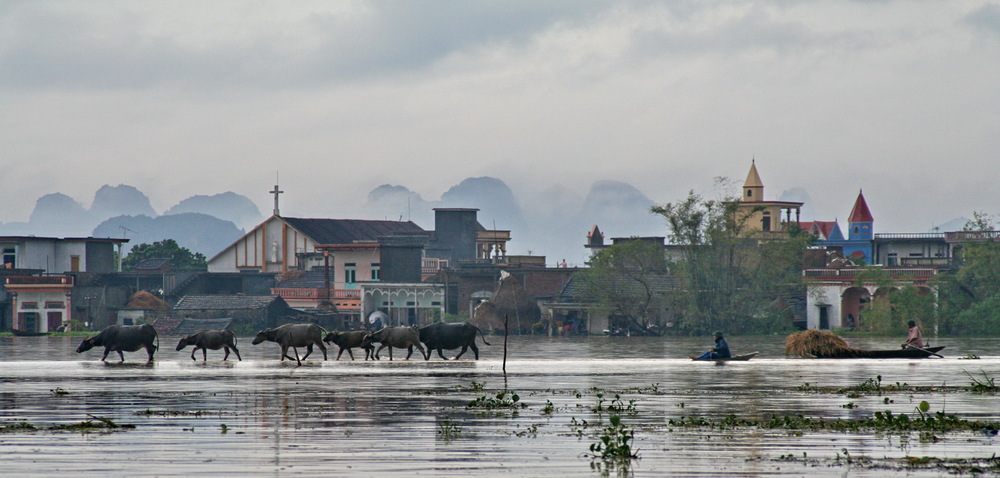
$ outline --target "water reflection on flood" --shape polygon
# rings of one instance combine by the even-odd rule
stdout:
[[[243,361],[221,361],[222,351],[209,351],[209,362],[190,361],[190,350],[172,351],[176,338],[163,337],[154,364],[145,364],[145,352],[126,354],[126,363],[100,363],[100,349],[76,355],[77,337],[1,337],[0,346],[0,425],[23,421],[38,426],[75,423],[98,417],[137,426],[134,430],[112,433],[0,432],[0,457],[7,475],[146,475],[169,476],[254,474],[324,476],[361,475],[467,476],[500,473],[517,476],[593,474],[587,454],[596,430],[573,426],[574,421],[597,422],[595,388],[621,394],[625,404],[634,399],[636,414],[623,417],[634,428],[640,458],[631,469],[637,476],[792,475],[885,476],[886,470],[848,469],[831,461],[844,448],[854,457],[934,456],[955,458],[988,457],[1000,450],[999,439],[974,433],[949,433],[936,442],[870,434],[804,432],[800,437],[785,430],[741,430],[717,431],[671,428],[667,420],[688,416],[755,418],[771,414],[832,418],[859,418],[885,409],[910,414],[921,400],[969,419],[1000,420],[997,396],[955,392],[858,397],[803,392],[797,388],[805,383],[827,387],[849,387],[880,375],[884,384],[968,386],[969,374],[1000,376],[1000,358],[993,351],[993,340],[942,340],[948,359],[904,360],[808,360],[783,358],[783,337],[731,338],[734,352],[761,351],[750,363],[693,363],[685,357],[710,346],[708,339],[592,338],[510,338],[506,379],[502,370],[502,338],[490,337],[493,346],[481,346],[481,361],[425,361],[321,361],[315,354],[300,367],[289,361],[279,362],[277,345],[239,342]],[[494,395],[506,386],[529,406],[518,413],[482,413],[465,408],[470,399]],[[872,340],[853,344],[865,348],[898,348],[897,340]],[[782,455],[817,457],[821,462],[782,462]],[[940,476],[943,471],[914,471],[913,476]],[[957,360],[970,352],[981,360]],[[554,408],[551,414],[544,413],[548,401]]]

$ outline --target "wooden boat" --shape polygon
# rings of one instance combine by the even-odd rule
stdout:
[[[750,353],[738,355],[733,356],[729,358],[715,359],[700,359],[696,357],[691,357],[693,361],[707,361],[716,362],[739,361],[748,361],[760,352],[755,351]]]
[[[47,332],[34,332],[24,331],[16,329],[11,329],[11,331],[14,336],[26,337],[45,336],[50,334]]]
[[[862,358],[878,359],[889,358],[902,358],[906,359],[919,358],[926,358],[939,353],[946,346],[937,346],[922,349],[914,348],[882,350],[870,350],[850,349],[827,354],[813,355],[816,358],[830,358],[839,359]]]

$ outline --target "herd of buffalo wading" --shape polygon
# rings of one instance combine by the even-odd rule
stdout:
[[[258,332],[251,344],[256,345],[267,341],[277,343],[281,350],[281,360],[295,360],[299,365],[312,353],[314,345],[322,351],[325,361],[328,357],[325,343],[339,346],[337,361],[345,351],[354,360],[353,347],[365,350],[365,360],[380,360],[379,352],[388,347],[391,361],[393,348],[408,349],[406,359],[410,359],[414,348],[418,349],[425,360],[429,360],[431,351],[435,350],[442,359],[448,360],[442,350],[462,349],[455,359],[459,358],[470,348],[479,360],[479,350],[476,344],[477,332],[486,345],[490,345],[479,328],[467,322],[459,323],[436,323],[422,327],[408,326],[385,327],[373,332],[363,330],[340,332],[328,332],[319,325],[310,323],[286,324]],[[107,327],[96,335],[83,340],[76,351],[81,353],[102,345],[105,351],[100,361],[105,361],[110,352],[117,352],[122,362],[126,361],[123,352],[135,352],[145,348],[150,363],[159,346],[158,335],[154,327],[148,324],[134,326],[114,325]],[[196,360],[195,354],[200,348],[204,361],[207,361],[207,350],[225,350],[223,360],[228,360],[231,351],[241,360],[236,335],[230,330],[206,329],[180,339],[176,351],[192,346],[191,359]],[[305,347],[305,354],[299,357],[298,347]],[[290,348],[295,357],[288,354]],[[376,343],[381,345],[376,349]]]

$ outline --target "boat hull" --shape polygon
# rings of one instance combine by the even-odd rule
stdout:
[[[706,359],[692,358],[693,361],[719,362],[736,361],[748,361],[760,352],[755,352],[739,355],[733,356],[729,358],[721,359]]]
[[[911,348],[907,349],[883,350],[850,350],[828,355],[814,355],[815,358],[849,359],[854,358],[882,359],[889,358],[900,358],[904,359],[923,358],[927,358],[940,352],[946,346],[938,346],[921,349],[915,349]]]

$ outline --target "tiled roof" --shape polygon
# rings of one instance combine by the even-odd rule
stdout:
[[[167,258],[149,258],[143,260],[135,266],[135,271],[155,270],[159,270],[165,266],[171,264],[171,259]]]
[[[174,307],[174,310],[253,310],[262,309],[268,306],[276,300],[281,300],[279,296],[273,295],[256,296],[240,295],[216,295],[194,296],[189,295],[180,299]]]
[[[173,329],[171,335],[190,335],[206,329],[227,329],[234,319],[230,318],[210,319],[198,319],[184,318],[178,326]]]
[[[585,303],[594,302],[594,298],[587,290],[587,285],[581,274],[574,274],[569,280],[560,292],[556,299],[557,302]],[[679,288],[679,281],[672,277],[663,275],[652,278],[653,282],[652,286],[654,293],[663,293]],[[632,288],[637,289],[633,292],[638,292],[639,285],[631,283],[624,282],[622,286],[628,288]]]
[[[284,221],[292,227],[301,232],[319,244],[329,245],[336,244],[349,244],[361,241],[375,241],[380,237],[402,233],[425,232],[421,227],[410,221],[361,220],[349,219],[319,219],[282,217]]]
[[[300,272],[296,274],[284,274],[278,278],[275,288],[310,289],[321,289],[326,287],[326,278],[324,269],[315,270]],[[334,281],[332,274],[333,269],[331,267],[331,276],[330,280],[332,285]]]

